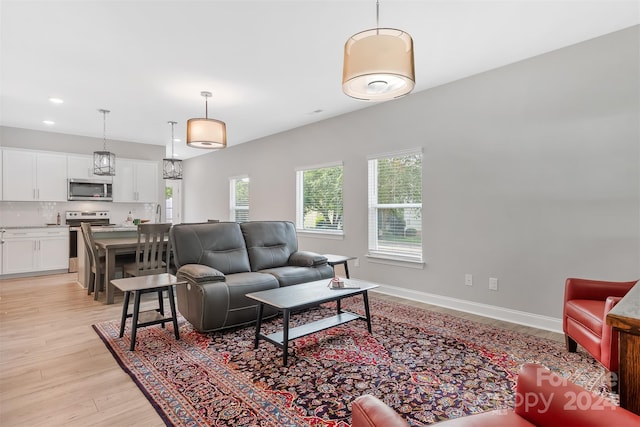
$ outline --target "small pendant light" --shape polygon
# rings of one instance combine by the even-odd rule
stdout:
[[[205,118],[192,118],[187,121],[187,145],[195,148],[214,149],[218,149],[225,148],[227,144],[226,139],[226,124],[218,120],[208,118],[208,103],[207,99],[213,95],[209,92],[204,91],[200,93],[205,99]]]
[[[379,1],[376,0],[376,28],[360,32],[349,38],[345,44],[344,55],[342,87],[345,94],[353,98],[370,101],[383,101],[403,96],[411,92],[415,85],[414,57],[413,52],[413,40],[409,34],[401,30],[390,28],[379,28]]]
[[[182,180],[183,170],[182,160],[174,159],[174,125],[178,123],[174,121],[168,121],[169,124],[171,124],[171,158],[163,158],[163,179]]]
[[[95,151],[93,154],[93,174],[101,176],[115,176],[115,164],[116,158],[114,153],[107,151],[106,146],[106,116],[111,110],[99,109],[98,111],[103,114],[103,151]]]

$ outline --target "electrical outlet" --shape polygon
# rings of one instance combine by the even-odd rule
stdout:
[[[490,278],[489,281],[489,289],[492,290],[497,291],[498,289],[498,279],[496,278]]]
[[[360,267],[360,265],[359,258],[355,258],[353,261],[354,267]]]
[[[472,276],[471,274],[465,274],[465,285],[467,286],[471,286],[473,285]]]

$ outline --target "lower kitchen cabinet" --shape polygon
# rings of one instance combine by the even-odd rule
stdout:
[[[2,275],[33,273],[45,271],[68,270],[69,254],[69,230],[65,227],[57,228],[35,228],[7,229],[4,234],[4,241],[2,253]]]

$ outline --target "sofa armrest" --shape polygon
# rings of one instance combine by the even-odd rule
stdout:
[[[351,406],[352,412],[352,427],[408,427],[409,425],[405,420],[390,407],[380,400],[372,395],[361,395],[353,401]]]
[[[552,426],[559,425],[567,427],[577,426],[584,427],[597,427],[606,425],[625,426],[637,426],[640,421],[640,417],[612,403],[605,398],[592,393],[537,364],[527,363],[521,369],[517,379],[515,412],[522,417],[537,426]]]
[[[288,265],[294,266],[305,267],[313,267],[327,264],[327,258],[323,255],[318,254],[313,252],[305,251],[298,251],[291,254],[288,260]]]
[[[218,270],[208,266],[199,264],[189,264],[181,266],[178,270],[177,275],[178,279],[186,279],[188,282],[201,284],[201,283],[225,281],[225,275]]]

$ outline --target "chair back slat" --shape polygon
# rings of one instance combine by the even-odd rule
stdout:
[[[144,275],[164,273],[169,271],[171,248],[170,242],[168,238],[170,229],[173,224],[167,223],[161,224],[139,224],[137,231],[138,240],[137,243],[136,255],[138,275]],[[162,259],[164,254],[166,254],[166,259]]]
[[[82,222],[81,224],[81,228],[86,251],[89,257],[90,264],[89,269],[95,269],[95,273],[99,278],[102,273],[101,268],[101,264],[99,261],[99,255],[97,247],[95,243],[90,223]]]

